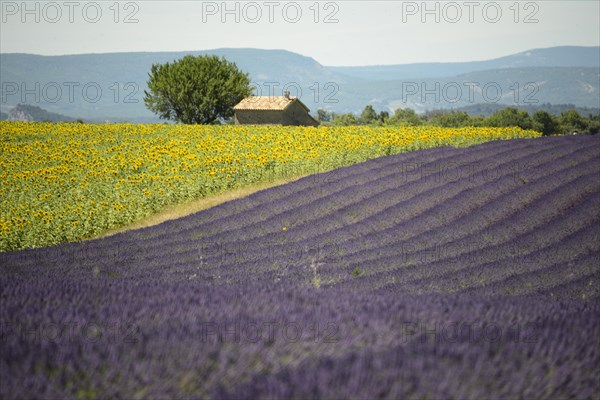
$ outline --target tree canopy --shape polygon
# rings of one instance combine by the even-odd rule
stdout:
[[[528,111],[511,107],[496,110],[490,115],[486,117],[482,115],[471,115],[467,112],[456,110],[431,110],[420,116],[410,108],[399,108],[390,116],[388,111],[383,110],[378,113],[372,105],[367,105],[359,116],[351,113],[338,114],[320,109],[317,113],[320,121],[325,125],[341,126],[356,125],[387,126],[414,126],[425,125],[456,128],[465,127],[503,127],[518,126],[525,129],[534,129],[546,135],[554,135],[578,133],[583,134],[600,134],[600,114],[589,114],[586,118],[574,109],[567,109],[556,115],[543,110],[538,110],[530,116]],[[545,108],[560,110],[560,106],[544,105]]]
[[[158,64],[152,65],[147,84],[150,91],[145,91],[144,101],[147,107],[162,119],[166,119],[187,124],[210,124],[233,117],[233,107],[244,98],[250,95],[252,91],[248,74],[244,73],[237,68],[236,64],[215,56],[193,56],[189,55],[172,63]]]
[[[423,120],[418,116],[414,110],[408,108],[402,109],[400,108],[395,110],[394,114],[388,119],[388,124],[393,125],[414,126],[423,125]]]
[[[488,126],[499,127],[503,127],[518,126],[524,129],[532,129],[533,123],[527,111],[521,110],[511,107],[506,108],[502,109],[495,112],[489,117],[486,119]]]

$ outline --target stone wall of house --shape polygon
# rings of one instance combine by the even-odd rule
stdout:
[[[283,115],[283,125],[304,126],[314,126],[319,125],[310,116],[306,110],[298,102],[294,102],[286,109]]]
[[[281,125],[304,126],[317,126],[318,124],[307,112],[301,105],[294,101],[286,110],[235,110],[235,124],[266,124]]]
[[[282,125],[282,111],[278,110],[235,110],[235,124],[271,124]]]

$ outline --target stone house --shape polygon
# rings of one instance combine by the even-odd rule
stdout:
[[[233,108],[235,115],[235,124],[260,124],[281,125],[304,126],[317,126],[320,124],[309,113],[310,110],[295,96],[290,96],[287,91],[283,96],[251,96],[244,99]]]

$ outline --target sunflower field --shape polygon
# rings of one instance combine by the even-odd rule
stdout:
[[[93,237],[109,230],[141,219],[165,207],[251,184],[321,172],[382,156],[440,146],[468,146],[492,140],[540,137],[541,133],[514,128],[369,127],[364,126],[346,127],[213,126],[198,125],[38,123],[0,121],[0,252],[45,246]]]

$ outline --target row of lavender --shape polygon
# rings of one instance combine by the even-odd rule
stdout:
[[[594,366],[600,364],[600,300],[600,234],[600,140],[592,137],[565,137],[493,142],[465,149],[440,148],[388,157],[306,178],[158,226],[92,241],[0,255],[0,396],[4,398],[111,397],[135,398],[378,397],[451,397],[466,398],[549,397],[591,397],[600,390]]]
[[[187,398],[210,397],[233,398],[426,398],[590,398],[599,391],[596,368],[600,360],[598,345],[600,304],[596,301],[580,302],[549,302],[544,299],[506,297],[482,298],[461,295],[395,296],[341,291],[258,286],[224,287],[194,283],[134,283],[121,280],[113,285],[87,284],[75,290],[62,290],[60,285],[50,284],[49,291],[39,286],[29,288],[28,299],[15,310],[15,301],[3,298],[4,311],[11,312],[11,327],[3,323],[1,379],[3,398],[54,398],[79,397],[124,398]],[[8,290],[9,296],[18,296],[18,290]]]

